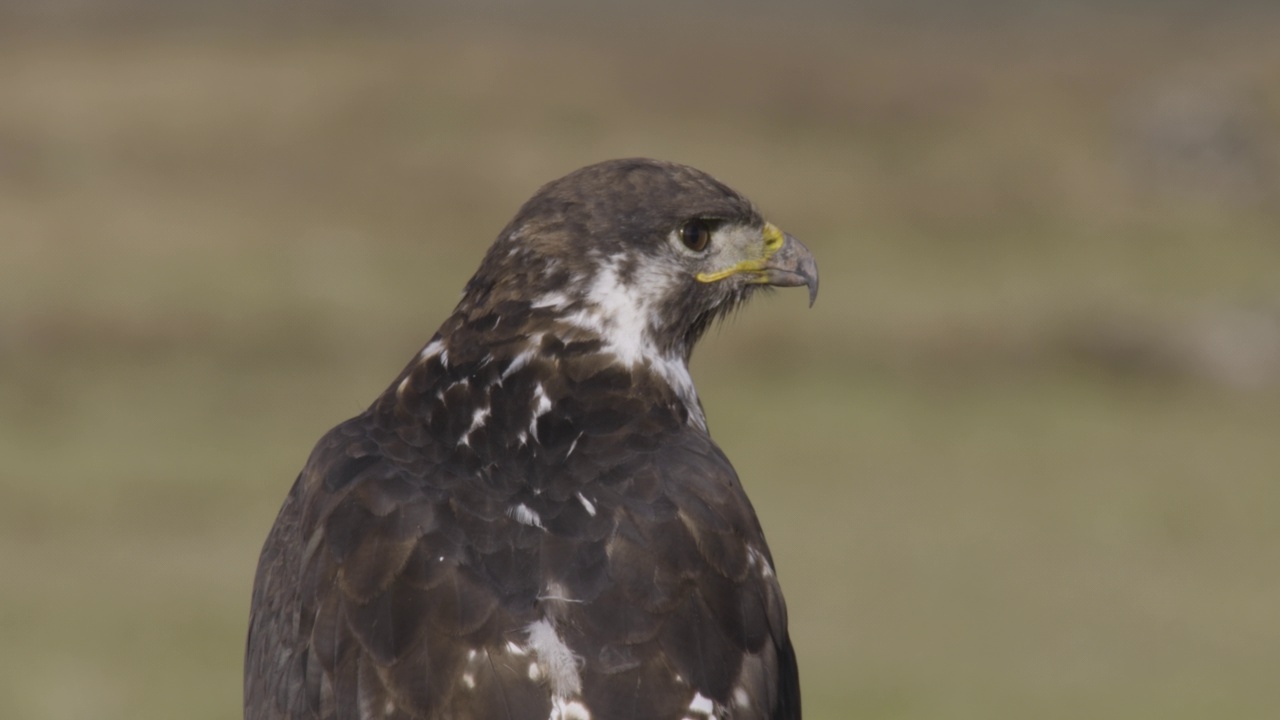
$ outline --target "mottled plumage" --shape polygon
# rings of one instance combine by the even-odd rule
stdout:
[[[763,285],[807,285],[816,293],[816,269],[805,247],[763,221],[749,201],[696,169],[649,160],[622,160],[587,167],[543,187],[502,231],[444,325],[366,412],[337,426],[319,441],[291,490],[263,548],[254,590],[245,668],[245,717],[250,720],[321,718],[565,720],[799,719],[799,685],[782,596],[762,531],[733,467],[711,439],[686,364],[706,326]]]

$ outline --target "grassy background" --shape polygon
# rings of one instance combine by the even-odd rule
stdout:
[[[1103,12],[1043,3],[1019,14],[918,4],[854,12],[814,2],[785,13],[725,13],[715,5],[594,16],[570,5],[543,15],[523,6],[413,13],[392,4],[377,13],[194,14],[199,5],[153,12],[12,3],[0,6],[0,437],[0,713],[5,718],[237,718],[242,647],[255,556],[279,503],[317,436],[368,404],[446,315],[489,241],[540,183],[606,156],[650,155],[696,164],[752,196],[773,221],[810,244],[822,266],[823,294],[810,312],[797,291],[762,300],[703,344],[694,369],[715,435],[740,470],[768,533],[788,596],[809,718],[1274,718],[1280,710],[1280,149],[1280,15],[1226,5]]]

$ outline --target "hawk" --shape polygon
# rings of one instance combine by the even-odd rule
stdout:
[[[652,159],[625,159],[591,165],[545,185],[523,206],[488,251],[452,315],[368,409],[322,436],[293,485],[263,547],[255,580],[245,662],[245,719],[620,720],[799,719],[799,682],[783,597],[759,522],[732,465],[712,439],[687,365],[694,346],[709,325],[767,286],[808,286],[811,305],[818,287],[815,259],[801,243],[764,220],[748,199],[699,170]]]

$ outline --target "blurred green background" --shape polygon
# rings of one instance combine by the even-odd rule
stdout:
[[[809,718],[1277,718],[1280,707],[1280,14],[1261,3],[936,3],[606,6],[562,3],[315,5],[0,2],[0,713],[11,719],[238,718],[241,658],[255,556],[283,496],[318,435],[371,402],[446,315],[490,240],[539,184],[597,159],[644,154],[699,165],[745,193],[818,256],[824,286],[812,311],[796,291],[761,300],[703,343],[693,367],[715,436],[738,467],[766,528],[787,594]]]

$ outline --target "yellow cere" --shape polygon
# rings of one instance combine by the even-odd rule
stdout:
[[[726,269],[709,273],[705,272],[696,274],[696,280],[705,283],[715,282],[741,272],[759,272],[764,270],[766,262],[784,245],[785,237],[781,230],[771,223],[766,223],[762,231],[763,245],[763,252],[761,257],[742,261]]]
[[[786,240],[781,230],[771,223],[766,223],[762,232],[766,247],[765,260],[780,249]]]

